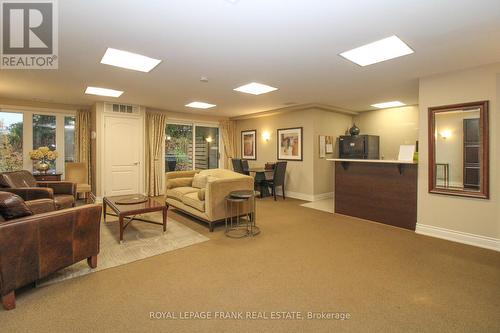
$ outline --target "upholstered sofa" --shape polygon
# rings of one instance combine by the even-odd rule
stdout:
[[[71,182],[61,181],[37,181],[29,171],[25,170],[21,170],[19,171],[5,172],[0,175],[0,191],[10,192],[18,195],[26,201],[44,198],[53,200],[57,209],[62,209],[74,207],[76,199],[76,184]]]
[[[102,207],[98,205],[87,205],[79,207],[60,210],[55,210],[54,200],[48,199],[38,199],[30,201],[25,201],[20,197],[12,193],[0,191],[0,294],[3,307],[8,310],[15,308],[15,290],[44,277],[60,269],[71,265],[87,258],[88,265],[94,269],[97,265],[97,256],[99,252],[100,224]]]
[[[218,221],[224,220],[226,216],[225,209],[225,198],[230,192],[238,190],[253,190],[254,182],[252,177],[233,172],[233,171],[222,169],[211,169],[200,171],[175,171],[166,173],[166,204],[167,206],[176,208],[196,218],[208,223],[211,233],[214,228],[214,224]],[[241,213],[247,212],[249,205],[248,205],[241,207]]]

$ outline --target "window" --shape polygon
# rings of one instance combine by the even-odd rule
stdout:
[[[13,171],[23,169],[23,114],[21,113],[0,112],[0,172]]]
[[[176,171],[198,169],[210,169],[219,167],[219,129],[216,127],[205,126],[193,124],[167,124],[166,129],[165,156],[165,167],[166,171]]]
[[[75,138],[75,116],[64,116],[64,142],[65,162],[75,162],[74,150]]]
[[[56,150],[56,116],[35,114],[33,116],[33,149],[36,149],[40,147],[48,147],[52,151]],[[50,161],[49,164],[50,166],[49,171],[54,173],[56,168],[55,161]],[[35,166],[33,166],[33,170],[35,170]]]

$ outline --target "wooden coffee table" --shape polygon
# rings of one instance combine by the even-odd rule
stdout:
[[[120,243],[123,243],[123,233],[126,227],[133,221],[140,221],[153,224],[162,225],[164,233],[166,231],[168,206],[165,205],[153,199],[148,197],[145,202],[129,204],[118,204],[117,202],[127,201],[127,199],[139,195],[124,195],[122,196],[103,197],[103,202],[104,222],[106,222],[106,216],[109,215],[115,216],[119,218],[120,232]],[[162,223],[134,217],[137,215],[157,211],[162,211],[162,215],[163,219]],[[114,213],[108,213],[107,210],[108,205]],[[129,220],[124,223],[125,218]]]

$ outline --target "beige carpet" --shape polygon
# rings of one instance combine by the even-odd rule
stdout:
[[[17,332],[184,332],[357,332],[500,332],[500,253],[415,234],[409,231],[302,207],[303,201],[290,199],[274,201],[268,198],[257,201],[257,223],[263,232],[252,239],[230,239],[224,236],[222,224],[209,234],[206,225],[169,210],[170,218],[212,239],[202,243],[41,288],[26,288],[17,292],[17,309],[9,312],[0,310],[0,332]],[[349,312],[350,320],[150,320],[150,311],[318,311]]]
[[[169,218],[167,222],[167,230],[164,234],[161,226],[134,220],[125,230],[123,243],[119,244],[119,225],[116,217],[108,216],[106,223],[101,223],[100,252],[98,256],[98,267],[95,269],[90,269],[85,260],[61,270],[38,282],[36,286],[43,286],[80,276],[91,273],[122,265],[199,243],[209,240],[210,239],[193,230]],[[161,222],[163,217],[160,212],[137,215],[138,218]]]

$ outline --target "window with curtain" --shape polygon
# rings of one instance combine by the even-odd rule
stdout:
[[[23,113],[0,112],[0,172],[13,171],[23,169]]]
[[[75,141],[75,124],[76,118],[73,116],[64,116],[64,137],[65,151],[64,155],[65,162],[75,162],[75,155],[74,151]]]

